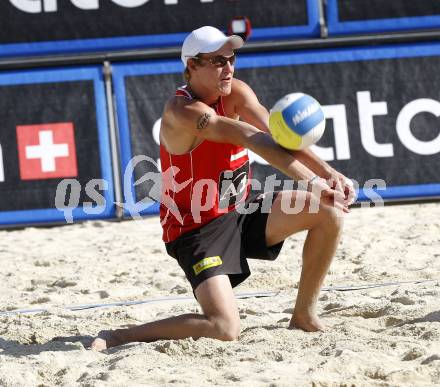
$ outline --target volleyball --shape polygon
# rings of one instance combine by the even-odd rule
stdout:
[[[302,93],[293,93],[287,95],[279,100],[270,111],[269,128],[273,138],[278,144],[285,148],[292,150],[299,150],[304,149],[315,143],[322,137],[325,127],[325,118],[323,110],[318,101],[309,95]]]

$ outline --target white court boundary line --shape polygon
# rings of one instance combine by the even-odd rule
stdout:
[[[346,291],[361,290],[373,288],[392,286],[400,285],[405,284],[418,284],[436,282],[440,283],[440,279],[434,279],[432,280],[424,280],[406,281],[390,282],[384,283],[380,283],[364,285],[339,286],[324,287],[320,290],[325,291]]]
[[[54,307],[54,308],[72,311],[78,311],[91,309],[138,305],[145,304],[152,304],[166,302],[191,301],[195,301],[194,296],[183,296],[179,297],[167,297],[135,301],[123,301],[111,303],[87,304],[72,306],[68,306]],[[440,280],[435,279],[433,280],[427,280],[405,281],[395,282],[379,283],[363,285],[335,286],[323,287],[321,291],[348,291],[363,290],[382,287],[405,285],[406,284],[415,284],[415,285],[435,282],[440,283]],[[236,299],[271,297],[281,294],[279,291],[264,291],[262,292],[249,292],[239,293],[235,295]],[[21,314],[29,314],[50,312],[50,310],[46,308],[41,308],[39,309],[22,309],[4,312],[0,312],[0,316],[11,316]]]
[[[62,309],[70,311],[78,311],[91,309],[124,306],[130,306],[144,304],[150,304],[166,302],[185,301],[196,301],[193,296],[183,296],[179,297],[167,297],[135,301],[123,301],[111,303],[99,304],[88,304],[72,306],[53,307],[58,309]],[[270,291],[265,292],[257,292],[239,293],[235,295],[236,298],[241,299],[256,297],[254,298],[263,297],[271,297],[276,295],[280,292]],[[49,312],[50,310],[46,308],[41,308],[39,309],[23,309],[4,312],[0,312],[0,316],[4,316],[22,314],[40,313]]]

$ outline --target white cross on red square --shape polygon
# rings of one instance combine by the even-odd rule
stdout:
[[[58,123],[31,125],[25,125],[17,126],[17,138],[20,172],[20,176],[22,180],[35,180],[53,178],[57,178],[76,177],[78,173],[73,123],[67,122],[65,123]]]

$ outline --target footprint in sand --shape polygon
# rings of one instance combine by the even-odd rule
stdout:
[[[422,365],[426,365],[431,363],[435,361],[439,361],[440,360],[440,356],[436,354],[435,354],[431,356],[430,356],[421,362]]]
[[[426,354],[424,350],[421,348],[412,348],[409,350],[403,355],[402,360],[403,361],[411,361],[419,358],[425,355]]]
[[[64,279],[59,279],[61,280],[57,280],[51,284],[47,285],[50,287],[54,287],[63,288],[72,287],[77,285],[77,282],[73,281],[66,280]]]
[[[176,285],[171,289],[171,293],[176,294],[174,293],[180,294],[184,294],[188,293],[188,289],[185,287],[180,285]]]
[[[392,316],[388,317],[387,317],[384,324],[385,324],[386,327],[392,327],[400,324],[404,321],[403,319]]]
[[[49,302],[51,299],[48,297],[40,297],[35,300],[34,300],[29,303],[33,305],[37,304],[41,304]]]
[[[96,293],[98,293],[100,298],[103,299],[109,298],[110,296],[110,295],[107,291],[103,290],[101,290]]]
[[[391,299],[390,301],[394,303],[399,303],[405,305],[414,305],[416,302],[409,297],[405,296],[399,296],[401,297],[396,297]]]
[[[335,302],[331,302],[327,304],[323,307],[324,310],[329,311],[335,309],[345,308],[343,307],[345,306],[341,303]]]
[[[254,310],[249,308],[245,308],[247,309],[242,310],[242,312],[248,315],[259,316],[263,315],[264,313],[257,311]]]

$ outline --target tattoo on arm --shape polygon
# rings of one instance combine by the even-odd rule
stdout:
[[[211,117],[212,116],[208,113],[204,113],[204,114],[200,116],[197,122],[197,130],[201,131],[202,130],[206,128],[208,124]]]

